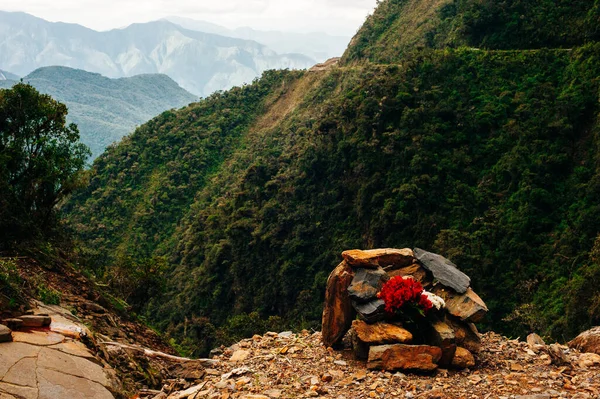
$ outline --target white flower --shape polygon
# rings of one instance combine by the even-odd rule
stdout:
[[[432,293],[427,291],[423,291],[422,295],[425,295],[436,309],[439,310],[445,307],[445,303],[444,299]]]

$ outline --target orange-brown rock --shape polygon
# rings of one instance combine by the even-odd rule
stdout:
[[[446,309],[450,314],[459,318],[464,321],[475,323],[481,321],[488,311],[488,308],[481,298],[470,288],[463,294],[459,294],[452,289],[438,285],[433,289],[433,293],[443,298],[446,303]]]
[[[429,340],[426,342],[441,348],[442,354],[439,364],[445,366],[449,366],[452,362],[457,347],[456,343],[455,332],[448,324],[441,320],[437,320],[431,323],[431,329],[429,335]]]
[[[470,368],[475,366],[475,360],[472,354],[466,349],[461,347],[457,347],[455,353],[454,357],[451,364],[455,368],[462,369],[466,368]]]
[[[438,347],[423,345],[411,345],[398,344],[392,345],[373,346],[370,348],[367,366],[369,369],[386,370],[388,371],[401,370],[432,371],[437,368],[437,364],[442,355],[442,350]]]
[[[412,250],[407,248],[403,249],[388,249],[356,250],[349,250],[342,253],[344,260],[353,267],[371,268],[386,267],[390,267],[399,268],[412,265],[416,261]]]
[[[582,352],[595,353],[600,355],[600,325],[584,332],[568,343],[569,347],[577,349]]]
[[[457,345],[466,349],[473,353],[479,353],[481,349],[481,338],[476,326],[472,323],[468,323],[461,320],[450,315],[446,315],[445,321],[454,331]]]
[[[347,262],[343,261],[333,270],[328,279],[326,291],[324,309],[322,319],[322,336],[323,344],[327,347],[333,346],[340,342],[344,335],[350,327],[356,313],[349,298],[347,289],[351,283],[354,276],[354,272]]]
[[[395,324],[383,323],[368,324],[361,320],[354,320],[352,323],[352,327],[360,341],[373,345],[377,345],[395,343],[410,343],[414,336],[407,330],[400,326]]]
[[[428,285],[430,282],[427,275],[427,271],[420,265],[416,263],[405,267],[395,269],[385,270],[390,278],[397,276],[408,277],[406,276],[411,276],[418,281],[424,285]]]

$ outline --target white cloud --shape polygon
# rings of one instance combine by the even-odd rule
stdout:
[[[306,32],[311,31],[324,31],[331,34],[351,35],[358,29],[368,14],[372,12],[377,0],[208,0],[3,0],[0,9],[8,11],[24,11],[48,20],[77,23],[98,30],[103,30],[126,26],[135,22],[145,22],[172,15],[203,20],[224,25],[231,28],[247,26],[263,30],[267,29]]]

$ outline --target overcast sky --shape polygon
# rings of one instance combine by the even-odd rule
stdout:
[[[279,30],[303,32],[318,31],[347,36],[352,36],[375,7],[376,0],[1,0],[0,9],[7,11],[23,11],[48,20],[77,23],[98,30],[105,30],[123,27],[135,22],[145,22],[172,15],[208,21],[231,28],[246,26],[263,30]]]

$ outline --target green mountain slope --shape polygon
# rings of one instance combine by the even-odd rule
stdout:
[[[600,39],[600,2],[596,0],[529,0],[507,1],[445,0],[424,1],[420,0],[388,0],[382,2],[373,15],[366,21],[352,41],[343,58],[347,61],[366,59],[375,62],[394,62],[416,50],[427,48],[437,49],[464,46],[486,49],[516,49],[567,48]]]
[[[71,200],[66,209],[73,228],[88,249],[86,258],[151,321],[199,353],[229,332],[248,333],[281,322],[318,326],[326,278],[338,261],[342,249],[417,246],[445,253],[472,277],[474,285],[492,310],[486,325],[510,334],[534,330],[563,339],[600,320],[600,294],[596,285],[600,275],[600,151],[600,44],[585,39],[572,49],[491,50],[466,48],[407,52],[398,63],[365,54],[329,71],[268,74],[254,84],[159,117],[137,130],[131,138],[109,151],[95,163],[89,188]],[[213,147],[198,140],[198,135],[228,136],[233,131],[235,139]],[[380,17],[381,10],[399,3],[387,0],[365,25]],[[133,281],[138,292],[126,291]]]
[[[39,91],[49,95],[68,106],[69,110],[69,121],[77,124],[81,135],[81,141],[90,147],[93,159],[102,153],[106,147],[132,132],[135,128],[163,111],[173,108],[179,108],[197,99],[194,95],[184,90],[166,75],[139,75],[128,78],[111,79],[98,74],[65,67],[47,67],[39,69],[24,77],[23,81],[31,84]],[[16,82],[6,81],[8,88]]]

